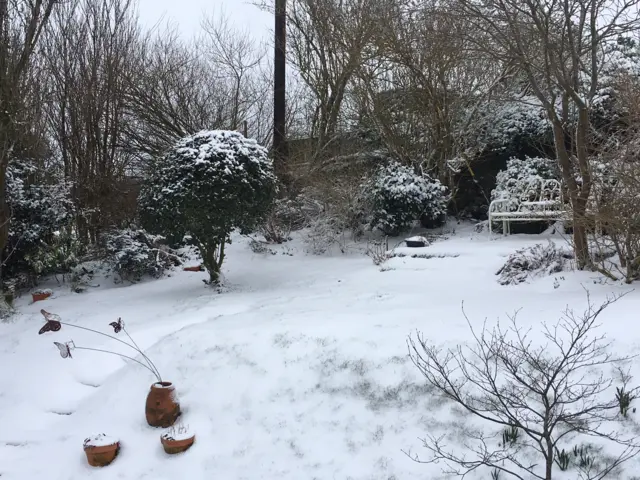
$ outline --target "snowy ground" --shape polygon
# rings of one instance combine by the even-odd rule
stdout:
[[[441,466],[416,464],[401,451],[425,454],[418,437],[447,430],[451,422],[465,421],[428,390],[407,355],[406,337],[418,329],[434,341],[449,344],[469,339],[469,332],[461,311],[461,302],[473,322],[493,321],[522,307],[518,317],[523,326],[556,319],[568,303],[581,311],[586,301],[583,285],[589,289],[596,303],[608,294],[630,290],[628,286],[606,284],[592,273],[568,273],[513,287],[500,287],[494,274],[516,248],[545,240],[543,236],[513,236],[489,241],[486,233],[478,234],[465,227],[448,240],[433,243],[427,250],[444,258],[393,258],[382,272],[364,255],[305,256],[301,243],[294,242],[283,250],[293,255],[256,255],[242,239],[231,245],[225,273],[229,291],[218,295],[203,286],[204,273],[176,272],[169,278],[133,286],[95,289],[80,295],[69,293],[66,286],[57,287],[55,298],[31,305],[25,296],[18,301],[19,315],[0,326],[0,462],[1,479],[225,479],[319,479],[398,480],[439,478]],[[143,403],[154,377],[141,367],[112,356],[76,351],[72,360],[60,358],[52,342],[74,340],[76,344],[99,348],[114,347],[106,339],[64,326],[60,332],[38,335],[41,307],[61,315],[64,321],[108,331],[108,323],[122,317],[132,334],[158,366],[164,378],[175,383],[182,403],[184,420],[197,434],[196,445],[186,454],[167,458],[160,445],[160,431],[146,426]],[[637,313],[640,309],[640,294],[633,292],[604,313],[603,323],[620,352],[637,352],[640,338]],[[102,432],[121,439],[123,449],[118,459],[107,469],[93,469],[87,465],[82,450],[83,438]]]

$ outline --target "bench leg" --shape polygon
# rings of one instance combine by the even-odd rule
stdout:
[[[508,222],[505,220],[503,220],[503,235],[508,235]]]
[[[489,225],[489,233],[491,237],[492,234],[492,219],[490,214],[489,217],[489,221],[488,219]]]

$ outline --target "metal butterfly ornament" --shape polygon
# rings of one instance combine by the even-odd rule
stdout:
[[[124,327],[124,323],[121,318],[120,319],[119,317],[117,322],[111,322],[109,325],[114,328],[114,333],[119,333]]]
[[[46,321],[45,325],[39,330],[39,335],[49,331],[54,332],[58,332],[61,328],[61,317],[55,314],[50,313],[42,309],[41,313],[44,317]]]
[[[72,341],[64,343],[54,342],[53,342],[55,346],[59,349],[59,352],[62,358],[73,358],[71,354],[71,350],[76,347]]]

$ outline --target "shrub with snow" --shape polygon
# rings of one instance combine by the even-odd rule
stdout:
[[[539,192],[539,186],[543,180],[560,179],[560,174],[556,160],[552,159],[536,157],[525,157],[524,159],[512,158],[507,161],[507,166],[506,170],[500,171],[496,178],[496,187],[492,192],[492,200],[499,199],[513,199],[514,203],[511,209],[517,209],[517,201],[532,195],[537,185]]]
[[[162,245],[163,237],[152,235],[142,230],[123,229],[110,231],[104,234],[101,239],[106,255],[106,261],[112,270],[123,280],[136,282],[145,277],[159,278],[168,270],[181,263],[180,257],[174,252]]]
[[[272,161],[268,157],[266,149],[235,131],[202,131],[181,140],[162,158],[157,162],[151,175],[143,186],[139,198],[140,213],[143,224],[149,231],[161,234],[171,239],[183,238],[187,233],[199,249],[205,266],[209,272],[211,283],[218,283],[225,252],[225,244],[230,242],[230,234],[236,229],[246,232],[255,230],[270,210],[277,190]]]
[[[311,201],[315,208],[306,210],[310,213],[307,226],[315,228],[321,223],[330,228],[335,235],[348,233],[353,240],[358,240],[364,233],[365,228],[371,219],[370,191],[367,187],[371,179],[364,174],[356,175],[345,173],[341,176],[326,177],[316,182],[311,186],[304,189],[303,195]]]
[[[552,275],[568,269],[571,261],[574,257],[571,251],[557,246],[554,242],[549,242],[548,245],[539,244],[518,250],[509,256],[506,262],[497,273],[500,285],[513,285],[523,283],[532,278]]]
[[[309,228],[304,233],[303,239],[306,246],[306,252],[315,255],[323,255],[331,250],[332,246],[339,244],[340,230],[336,228],[335,224],[331,216],[322,215],[313,220]]]
[[[41,274],[55,273],[73,263],[71,248],[68,244],[61,244],[61,240],[68,240],[69,236],[61,235],[60,231],[71,224],[75,211],[70,195],[70,185],[54,177],[44,179],[40,178],[36,166],[29,162],[13,159],[7,170],[7,200],[11,215],[8,242],[3,257],[3,274],[9,277],[25,274],[36,277]],[[62,251],[63,246],[67,251]]]
[[[431,178],[427,175],[419,175],[412,169],[397,162],[392,162],[377,171],[372,181],[364,186],[370,197],[373,210],[371,224],[371,228],[377,228],[389,236],[396,236],[411,227],[416,220],[420,219],[425,223],[432,222],[434,226],[444,220],[448,198],[446,192],[446,188],[437,180]]]
[[[465,141],[470,145],[483,145],[492,150],[512,150],[513,144],[519,140],[527,138],[534,139],[549,138],[551,133],[551,127],[543,107],[535,96],[520,96],[514,92],[512,99],[497,98],[487,101],[478,108],[470,108],[467,114],[474,116],[474,122],[463,121],[464,129],[460,133]]]
[[[293,198],[288,198],[278,199],[274,202],[273,207],[267,215],[259,227],[258,230],[264,237],[267,242],[280,244],[290,240],[290,232],[300,230],[311,225],[312,221],[319,216],[322,211],[322,206],[319,202],[304,194],[301,194]]]
[[[322,211],[323,207],[317,200],[303,192],[293,198],[280,199],[275,202],[273,210],[278,218],[284,223],[290,226],[291,230],[299,230],[308,226],[312,218],[316,218]]]
[[[640,49],[635,39],[629,37],[625,38],[621,37],[614,42],[608,42],[601,53],[601,70],[599,77],[597,92],[594,97],[591,113],[592,117],[591,121],[597,128],[609,131],[619,125],[620,120],[623,124],[628,121],[630,112],[629,107],[633,105],[620,95],[628,86],[635,84],[640,80]]]
[[[84,250],[84,248],[74,235],[67,232],[55,232],[47,243],[41,242],[38,247],[27,253],[24,258],[31,268],[32,272],[37,275],[52,274],[62,274],[63,276],[71,272],[78,265],[80,256]]]

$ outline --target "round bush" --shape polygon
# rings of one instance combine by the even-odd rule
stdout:
[[[140,215],[144,227],[149,231],[163,235],[172,241],[189,235],[199,249],[212,283],[217,283],[224,258],[224,248],[234,230],[250,231],[258,226],[270,209],[277,190],[272,161],[268,157],[266,148],[234,131],[203,131],[182,139],[163,157],[154,166],[154,170],[141,189],[139,200]]]
[[[420,219],[422,223],[431,226],[436,226],[442,223],[446,214],[447,197],[446,189],[439,181],[428,176],[415,173],[414,170],[397,162],[392,162],[378,169],[371,183],[367,185],[373,209],[371,226],[380,230],[387,235],[396,236],[410,228],[416,220]]]

